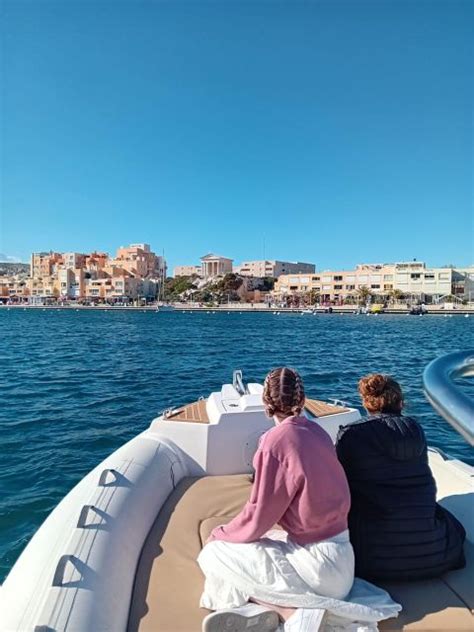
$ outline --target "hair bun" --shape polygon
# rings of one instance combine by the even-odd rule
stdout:
[[[371,376],[367,379],[366,386],[366,390],[370,395],[375,396],[379,396],[383,393],[385,389],[387,384],[387,380],[386,376],[380,374],[376,374]]]
[[[399,414],[403,406],[403,395],[400,385],[392,378],[388,375],[378,374],[371,374],[362,378],[359,382],[359,391],[363,399],[364,405],[367,410],[373,411]]]

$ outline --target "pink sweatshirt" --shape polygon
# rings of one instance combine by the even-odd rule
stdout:
[[[347,517],[350,506],[350,493],[344,471],[338,460],[330,437],[320,426],[304,417],[290,417],[265,433],[254,457],[255,479],[249,500],[239,514],[226,525],[217,527],[212,531],[209,541],[216,540],[238,543],[255,542],[277,523],[287,532],[291,540],[301,545],[317,542],[332,537],[347,529]]]

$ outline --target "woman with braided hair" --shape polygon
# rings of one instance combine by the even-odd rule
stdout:
[[[338,461],[329,435],[317,424],[302,415],[305,397],[302,379],[294,369],[279,368],[272,371],[265,380],[263,398],[267,415],[274,420],[275,426],[263,435],[254,458],[255,476],[250,498],[240,513],[227,524],[214,529],[198,559],[206,580],[200,606],[217,611],[206,617],[203,627],[206,632],[252,628],[253,632],[275,630],[279,624],[279,616],[286,620],[285,629],[299,631],[317,629],[316,618],[321,615],[317,610],[323,596],[328,602],[344,599],[352,587],[354,578],[354,558],[347,528],[347,517],[350,505],[349,489],[344,472]],[[267,533],[277,523],[285,536],[275,539],[275,532]]]

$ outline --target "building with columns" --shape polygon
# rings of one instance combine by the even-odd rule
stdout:
[[[213,253],[209,253],[201,258],[201,276],[205,279],[218,276],[224,276],[225,274],[232,273],[233,269],[233,260]]]

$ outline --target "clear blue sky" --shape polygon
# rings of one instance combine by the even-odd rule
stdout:
[[[197,263],[200,256],[211,250],[237,260],[262,258],[264,240],[266,257],[315,262],[318,268],[345,268],[364,261],[424,260],[433,265],[473,263],[473,149],[472,2],[442,1],[259,2],[39,1],[4,1],[0,19],[3,43],[2,114],[2,174],[0,252],[26,261],[33,250],[111,250],[128,242],[147,241],[158,251],[164,248],[170,265]]]

